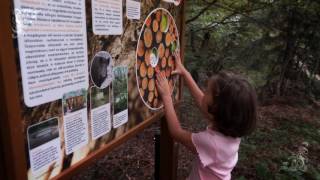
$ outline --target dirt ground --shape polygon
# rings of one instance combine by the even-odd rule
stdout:
[[[271,103],[270,105],[259,107],[259,119],[256,131],[250,136],[242,139],[239,155],[239,160],[237,165],[232,173],[234,179],[320,179],[320,110],[310,105],[304,106],[295,106],[278,103]],[[109,154],[92,165],[73,178],[79,180],[101,179],[106,180],[143,180],[154,179],[154,135],[159,129],[159,122],[156,122],[139,134],[114,150]],[[184,95],[184,99],[180,109],[181,113],[180,117],[182,126],[187,129],[196,132],[205,129],[206,123],[201,116],[187,90]],[[179,146],[177,180],[183,180],[188,176],[194,155],[182,146]],[[296,156],[299,161],[301,148],[305,148],[307,153],[302,156],[303,160],[302,166],[297,167],[293,166]]]

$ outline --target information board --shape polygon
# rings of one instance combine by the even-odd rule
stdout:
[[[175,49],[180,46],[179,33],[182,27],[183,3],[179,5],[162,1],[140,0],[121,1],[117,0],[70,0],[66,1],[56,0],[31,1],[19,0],[12,0],[11,9],[11,38],[15,55],[17,59],[15,75],[20,99],[19,113],[19,120],[22,125],[22,138],[16,141],[24,143],[23,148],[18,150],[26,159],[18,169],[24,168],[28,179],[40,179],[63,178],[115,146],[119,144],[132,135],[142,130],[145,126],[158,119],[162,116],[162,105],[156,105],[157,108],[150,108],[139,90],[141,81],[137,79],[137,54],[139,50],[140,35],[145,31],[145,23],[148,17],[155,17],[156,10],[161,11],[162,15],[157,21],[159,27],[153,29],[152,35],[155,39],[162,32],[164,45],[166,41],[166,35],[169,34],[173,37],[167,45],[168,56],[164,53],[161,57],[171,57],[174,50],[171,50],[174,43]],[[181,89],[180,82],[171,78],[174,101],[179,101]],[[168,68],[172,71],[174,67],[168,64]],[[150,87],[150,92],[156,90]],[[1,70],[5,65],[1,64]],[[155,99],[151,103],[156,104]]]

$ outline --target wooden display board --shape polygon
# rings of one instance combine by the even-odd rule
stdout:
[[[174,19],[180,39],[179,47],[183,55],[184,39],[184,16],[185,2],[178,6],[161,0],[141,0],[141,19],[128,19],[126,8],[129,0],[120,1],[108,0],[103,1],[89,0],[82,0],[77,4],[70,0],[68,5],[58,1],[39,1],[3,0],[0,4],[0,34],[0,114],[1,120],[0,175],[9,179],[67,179],[84,167],[93,162],[144,129],[153,122],[162,118],[164,112],[160,109],[150,109],[144,102],[138,88],[136,72],[136,52],[139,39],[145,20],[154,9],[163,8],[163,12],[168,12]],[[102,20],[104,16],[100,12],[111,7],[98,2],[111,2],[115,9],[120,2],[122,11],[112,10],[114,18],[108,19],[109,23],[116,20],[121,11],[122,26],[112,24],[105,28],[106,21]],[[182,94],[182,80],[176,80],[174,92],[174,102],[178,104]],[[168,143],[168,147],[172,147],[173,142],[169,140],[169,136],[164,136],[161,141],[162,145]],[[38,22],[47,21],[38,17],[48,18],[54,25],[49,27]],[[50,69],[42,70],[50,65],[54,67],[56,62],[62,64],[56,67],[67,70]],[[108,75],[101,80],[99,73],[103,72]],[[170,159],[167,149],[164,159]],[[41,9],[44,5],[51,11],[45,11]],[[29,9],[25,7],[23,3],[29,3]],[[66,20],[67,23],[59,23],[58,20]],[[106,116],[111,118],[107,121],[103,121]],[[164,35],[169,30],[162,29]],[[54,7],[48,2],[54,2]],[[35,57],[35,62],[29,59]],[[27,54],[34,53],[34,57]],[[165,23],[158,21],[159,25]],[[37,28],[32,28],[35,23]],[[68,67],[64,62],[69,62]],[[109,82],[106,77],[111,78]],[[45,89],[43,86],[51,87]]]

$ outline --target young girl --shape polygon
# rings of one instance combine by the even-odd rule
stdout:
[[[247,135],[253,131],[256,123],[256,94],[254,88],[250,85],[246,79],[237,76],[226,72],[221,72],[211,77],[208,81],[208,85],[206,91],[202,92],[195,82],[190,74],[184,67],[181,62],[180,57],[177,52],[176,57],[176,69],[174,73],[179,74],[183,77],[188,87],[198,106],[208,121],[208,125],[206,130],[198,133],[192,133],[182,129],[179,122],[172,102],[171,93],[166,77],[161,73],[157,75],[157,87],[163,101],[165,110],[165,114],[171,136],[178,142],[184,145],[193,152],[197,154],[197,158],[194,162],[193,168],[187,180],[211,180],[218,179],[227,180],[231,179],[231,172],[238,160],[238,153],[240,142],[240,137]]]

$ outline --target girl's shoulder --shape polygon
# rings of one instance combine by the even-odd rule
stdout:
[[[237,154],[241,140],[240,138],[235,138],[226,136],[219,132],[207,128],[206,130],[197,133],[193,133],[192,136],[192,141],[194,145],[202,163],[202,164],[207,165],[219,159],[225,159],[231,156],[233,156]]]
[[[206,129],[206,130],[195,133],[192,133],[192,140],[198,141],[204,143],[204,144],[213,146],[214,145],[225,145],[232,144],[239,145],[241,141],[241,138],[236,138],[228,136],[226,136],[220,132],[209,129]]]

